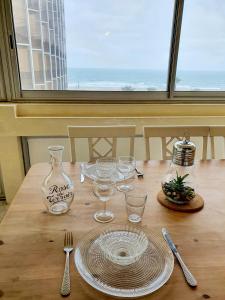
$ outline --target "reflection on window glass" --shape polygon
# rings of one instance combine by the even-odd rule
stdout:
[[[23,88],[26,89],[33,89],[32,74],[32,70],[30,62],[30,57],[29,48],[30,47],[26,46],[19,45],[17,50],[18,52],[19,63],[20,71],[21,82],[23,83]]]
[[[34,69],[35,83],[39,84],[43,84],[44,82],[44,74],[43,63],[42,52],[37,50],[38,51],[33,51],[33,55]]]
[[[48,1],[48,14],[49,28],[52,29],[54,28],[53,20],[53,16],[52,3],[51,1]]]
[[[28,0],[27,4],[28,2],[28,8],[36,10],[40,9],[39,8],[39,0]],[[17,1],[19,0],[15,0]]]
[[[51,81],[51,65],[50,56],[47,54],[45,54],[45,67],[46,81]],[[49,84],[48,85],[49,87]]]
[[[24,12],[26,9],[26,5],[25,0],[21,0],[19,1],[15,1],[15,3],[14,7],[16,12],[14,15],[14,21],[15,25],[16,37],[17,43],[29,44],[28,37],[28,33],[27,20],[25,15]]]
[[[55,60],[56,60],[55,56],[51,56],[52,68],[52,70],[53,78],[57,77],[56,76],[56,64]]]
[[[48,54],[50,50],[49,48],[50,44],[49,46],[49,33],[48,24],[46,23],[42,23],[42,30],[43,40],[43,44],[44,52],[48,52]]]
[[[36,49],[40,49],[42,48],[41,37],[41,28],[39,12],[31,11],[30,10],[29,17],[30,27],[31,41],[32,47]]]
[[[44,90],[45,89],[45,85],[41,84],[36,84],[35,86],[35,90]]]
[[[41,20],[45,22],[48,22],[48,10],[47,6],[48,4],[47,0],[40,0],[41,10]]]
[[[182,26],[178,63],[176,81],[176,90],[187,91],[225,91],[225,17],[225,0],[189,0],[185,2]]]
[[[67,78],[66,56],[65,35],[65,25],[64,10],[61,8],[65,5],[65,0],[59,0],[55,1],[51,0],[12,0],[16,37],[21,83],[22,89],[67,89],[67,81],[64,79]],[[57,53],[62,55],[64,61],[63,64],[59,64],[58,69],[56,69],[56,61],[61,58],[57,57],[56,52],[56,46],[57,48]],[[23,70],[26,70],[28,65],[30,67],[29,72]],[[54,23],[54,14],[56,15],[55,25]],[[60,78],[57,78],[58,74],[60,74]],[[24,50],[24,46],[26,46],[26,51]]]
[[[32,67],[32,86],[47,89],[51,86],[55,89],[87,90],[100,91],[108,90],[113,91],[165,91],[167,86],[167,76],[172,23],[173,16],[174,0],[106,0],[27,0],[25,5],[25,0],[12,0],[18,48],[22,42],[21,35],[26,42],[30,52],[29,63]],[[40,51],[43,62],[38,66],[35,49]],[[49,71],[51,67],[51,84],[49,84],[49,76],[43,76],[40,74],[47,74],[45,70]],[[44,58],[46,54],[51,55],[51,60]],[[25,84],[21,80],[22,88],[25,89]],[[17,23],[17,17],[24,22],[21,21]]]

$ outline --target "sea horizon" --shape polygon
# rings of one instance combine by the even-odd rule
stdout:
[[[166,91],[167,87],[167,71],[160,70],[138,69],[98,68],[68,68],[67,72],[68,90],[84,90],[99,91],[103,90],[116,91]],[[209,71],[201,70],[197,71],[183,70],[178,70],[176,78],[176,91],[225,91],[225,71]]]

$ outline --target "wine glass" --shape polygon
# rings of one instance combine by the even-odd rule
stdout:
[[[115,158],[107,157],[103,157],[96,160],[96,172],[98,177],[101,178],[111,178],[116,169],[116,160]]]
[[[94,193],[99,199],[99,200],[103,202],[104,206],[103,210],[98,211],[94,214],[94,218],[97,222],[106,223],[111,221],[114,219],[114,215],[111,211],[107,210],[106,209],[106,203],[114,193],[115,191],[115,181],[110,178],[105,178],[97,177],[94,181]]]
[[[134,178],[134,173],[136,165],[136,162],[134,157],[132,156],[120,156],[117,163],[117,168],[119,172],[123,175],[124,179],[122,183],[118,185],[117,184],[117,189],[122,192],[127,192],[131,190],[133,190],[133,186],[130,181]]]

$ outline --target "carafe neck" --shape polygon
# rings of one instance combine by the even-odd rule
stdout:
[[[62,155],[64,148],[63,146],[50,146],[48,148],[51,158],[52,172],[62,172]]]

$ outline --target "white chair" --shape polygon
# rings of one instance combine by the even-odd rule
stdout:
[[[130,140],[129,155],[134,155],[134,141],[136,126],[134,125],[129,125],[125,126],[68,126],[68,135],[70,140],[71,154],[71,163],[75,163],[76,159],[75,140],[77,138],[88,138],[89,152],[89,161],[94,161],[98,158],[103,157],[116,157],[117,153],[117,138],[129,138]],[[95,148],[102,139],[107,143],[108,148],[105,153],[99,153],[101,152]]]
[[[183,140],[184,137],[188,138],[193,137],[202,137],[203,141],[203,148],[201,158],[205,160],[207,157],[207,143],[209,132],[209,127],[205,126],[175,126],[171,127],[165,126],[143,126],[143,133],[145,141],[146,153],[146,159],[150,161],[150,138],[159,137],[161,138],[162,160],[170,160],[172,156],[171,145],[178,140]]]
[[[223,139],[223,150],[222,148],[223,157],[224,159],[225,149],[225,126],[210,126],[209,129],[210,142],[211,154],[211,158],[214,159],[215,159],[215,137],[222,137]]]

